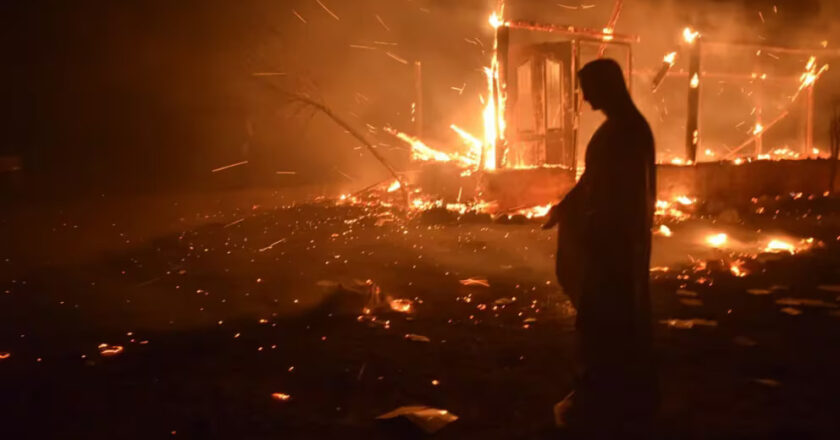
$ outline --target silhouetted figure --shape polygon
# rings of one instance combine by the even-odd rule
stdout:
[[[623,439],[644,436],[658,403],[658,389],[651,356],[651,328],[649,286],[651,231],[656,197],[655,188],[654,141],[649,125],[634,104],[628,92],[620,66],[613,60],[601,59],[588,64],[578,73],[584,97],[594,109],[603,111],[608,118],[592,137],[586,152],[585,171],[580,180],[563,201],[552,209],[546,229],[559,224],[557,264],[558,279],[578,310],[577,323],[582,371],[574,392],[555,408],[558,418],[566,421],[568,427],[597,437],[618,435]]]

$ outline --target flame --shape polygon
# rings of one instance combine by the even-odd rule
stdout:
[[[666,55],[663,59],[663,61],[673,67],[676,61],[677,52],[675,51]]]
[[[491,26],[495,29],[502,27],[505,23],[501,18],[499,14],[495,10],[491,15],[489,19],[489,22]]]
[[[699,74],[697,73],[695,73],[691,79],[690,84],[691,88],[698,88],[700,83]]]
[[[666,237],[671,237],[673,234],[671,230],[668,226],[664,225],[660,225],[659,229],[657,230],[656,234],[659,235]]]
[[[685,206],[687,206],[691,205],[695,203],[694,199],[687,198],[689,197],[682,195],[676,197],[675,200],[676,201],[681,204]]]
[[[429,147],[419,139],[391,128],[387,127],[383,130],[411,145],[412,151],[412,160],[424,161],[455,162],[462,166],[467,167],[471,166],[475,162],[468,158],[454,153],[448,154]]]
[[[497,159],[496,155],[497,143],[505,140],[506,123],[504,117],[505,113],[506,99],[505,87],[500,78],[500,70],[498,58],[498,35],[496,35],[490,66],[484,68],[487,85],[487,95],[480,97],[484,106],[482,111],[483,127],[483,139],[480,139],[455,125],[450,126],[464,141],[470,149],[466,155],[448,154],[429,147],[419,139],[387,127],[385,131],[399,138],[410,145],[412,149],[412,159],[423,161],[455,162],[458,166],[469,169],[474,168],[478,170],[486,169],[491,170],[496,168]],[[488,21],[494,30],[506,25],[503,19],[503,4],[499,10],[492,13]]]
[[[614,38],[612,34],[614,33],[614,29],[610,27],[606,27],[602,29],[603,34],[603,41],[612,41]]]
[[[711,247],[715,248],[719,248],[726,244],[728,240],[728,236],[724,233],[717,233],[719,234],[714,234],[707,237],[706,241]]]
[[[0,360],[4,360],[9,358],[11,357],[11,353],[7,352],[0,352]]]
[[[813,86],[816,82],[825,72],[829,70],[829,65],[825,64],[818,69],[817,66],[817,60],[816,56],[811,56],[806,64],[805,71],[800,77],[800,86],[793,98],[794,102],[801,92],[805,89]]]
[[[788,242],[778,239],[772,239],[768,244],[764,250],[765,252],[772,253],[789,252],[787,253],[794,254],[796,251],[796,247],[792,244]]]
[[[696,41],[699,36],[700,38],[700,32],[696,31],[690,27],[686,27],[683,31],[683,37],[686,43],[692,44]]]
[[[760,123],[756,123],[754,128],[752,132],[753,135],[757,135],[763,132],[764,130],[764,128],[762,124]]]
[[[683,195],[675,196],[671,201],[663,200],[657,200],[655,206],[655,215],[661,217],[668,217],[674,220],[686,220],[689,216],[683,209],[689,207],[695,203],[695,200]]]
[[[530,208],[518,210],[517,214],[523,215],[529,219],[545,217],[550,211],[552,207],[552,204],[548,204],[544,205],[540,205]]]
[[[739,277],[744,277],[748,275],[748,273],[743,267],[745,261],[739,260],[735,260],[730,266],[730,271],[734,276]]]
[[[388,187],[387,192],[391,193],[392,192],[396,191],[401,188],[401,183],[397,180],[396,180]]]
[[[449,127],[457,133],[470,148],[468,155],[473,161],[475,166],[478,164],[484,144],[481,140],[454,124]]]

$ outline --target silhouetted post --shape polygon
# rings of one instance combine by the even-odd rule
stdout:
[[[699,127],[700,105],[701,73],[701,43],[699,37],[690,43],[689,66],[689,82],[688,103],[686,135],[686,161],[696,162],[696,156],[700,141]]]

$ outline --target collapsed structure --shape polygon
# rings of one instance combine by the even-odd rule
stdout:
[[[685,142],[683,155],[659,156],[659,199],[672,200],[682,196],[732,203],[744,202],[755,196],[789,193],[820,194],[840,188],[836,171],[837,147],[822,151],[814,146],[814,85],[830,67],[824,60],[840,56],[840,52],[826,47],[810,48],[781,47],[707,40],[691,27],[684,28],[681,46],[666,55],[658,69],[636,69],[632,52],[640,40],[637,36],[616,34],[613,30],[620,14],[622,1],[618,1],[606,27],[601,30],[504,19],[502,7],[489,18],[496,34],[491,64],[485,70],[487,81],[483,136],[476,136],[456,126],[450,127],[463,138],[468,151],[448,154],[422,143],[422,106],[415,106],[418,137],[391,130],[393,134],[411,145],[413,159],[423,163],[411,180],[426,193],[435,195],[448,204],[460,206],[465,200],[480,201],[483,210],[506,213],[558,201],[581,174],[585,145],[599,123],[596,115],[586,110],[579,91],[577,72],[586,62],[607,56],[621,63],[631,92],[646,88],[653,94],[667,82],[684,90],[687,103],[685,115]],[[702,121],[704,101],[715,98],[704,93],[704,84],[713,80],[750,88],[753,103],[746,139],[737,146],[719,149],[705,148]],[[775,69],[779,74],[768,75],[760,63],[750,72],[740,72],[724,59],[730,51],[764,52],[778,60],[780,54],[809,57],[803,72]],[[793,147],[771,148],[764,141],[766,136],[793,113],[805,115],[800,137]],[[778,85],[796,87],[783,112],[767,116],[762,101],[766,87],[777,91]],[[675,71],[676,57],[687,57],[688,70]]]

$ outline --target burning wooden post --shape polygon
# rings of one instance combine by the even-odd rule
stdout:
[[[687,117],[686,134],[686,162],[696,163],[696,155],[700,140],[699,127],[700,105],[701,67],[701,50],[700,37],[699,33],[687,27],[684,31],[684,37],[689,46],[689,84]]]
[[[656,92],[664,80],[669,74],[671,69],[674,65],[676,61],[677,52],[675,51],[666,55],[663,59],[662,65],[657,73],[654,78],[651,85],[651,92]]]
[[[510,43],[510,28],[506,26],[498,26],[496,32],[498,74],[494,76],[494,99],[498,106],[506,97],[507,89],[506,87],[508,75],[508,60]],[[496,150],[495,159],[497,169],[501,169],[504,165],[504,161],[507,150],[507,142],[504,133],[504,129],[501,125],[500,117],[496,115],[496,137],[495,146]],[[509,111],[506,105],[502,111],[502,119],[509,120]]]
[[[605,34],[613,34],[621,13],[623,5],[623,0],[616,0],[610,17],[607,25],[603,30]],[[605,39],[603,43],[600,45],[598,53],[598,58],[604,58],[607,47],[606,41],[611,41],[611,37],[610,39]]]

